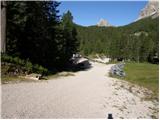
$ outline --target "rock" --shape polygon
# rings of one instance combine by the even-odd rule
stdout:
[[[13,74],[16,75],[19,73],[19,70],[17,69],[16,68]]]
[[[104,20],[105,19],[100,19],[100,20],[97,24],[97,26],[104,27],[106,27],[111,26],[108,21]]]
[[[83,60],[85,61],[82,61],[78,63],[78,67],[83,69],[88,68],[91,66],[90,62],[87,60]]]
[[[143,34],[146,36],[148,36],[148,33],[144,31],[139,31],[141,32],[135,32],[134,34],[135,36],[139,36]]]
[[[149,1],[146,6],[142,9],[137,20],[138,20],[151,16],[153,19],[159,16],[159,3],[160,2],[156,1],[149,0]]]
[[[10,83],[6,81],[4,82],[3,83],[3,84],[7,84]]]
[[[96,57],[98,58],[94,58],[93,61],[103,63],[105,64],[111,61],[111,58],[109,58],[105,56],[100,56],[102,57],[98,56]]]
[[[25,76],[26,79],[38,80],[43,76],[41,74],[37,74],[33,73]]]
[[[62,76],[66,76],[70,73],[68,72],[61,72],[59,73],[58,74],[58,75]]]
[[[117,64],[111,67],[110,73],[113,75],[117,75],[121,77],[122,77],[126,76],[125,72],[123,70],[125,63],[119,63],[121,64]]]

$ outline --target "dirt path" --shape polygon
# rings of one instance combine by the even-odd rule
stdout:
[[[10,84],[2,85],[2,118],[107,118],[108,114],[112,112],[113,118],[149,118],[158,117],[158,103],[150,101],[146,101],[142,100],[145,90],[135,86],[130,85],[126,82],[125,82],[108,77],[107,73],[112,65],[105,65],[97,63],[92,63],[92,68],[88,70],[75,73],[75,76],[64,77],[58,78],[54,80],[43,81],[34,83],[26,83]]]

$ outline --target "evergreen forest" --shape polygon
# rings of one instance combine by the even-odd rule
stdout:
[[[92,55],[97,54],[102,54],[112,59],[112,60],[121,59],[139,62],[149,62],[154,63],[155,58],[159,59],[159,17],[154,19],[150,17],[140,20],[124,26],[116,27],[107,27],[89,26],[87,27],[79,25],[73,22],[74,17],[70,11],[67,12],[62,15],[59,15],[58,7],[61,3],[54,1],[31,1],[33,2],[25,1],[2,1],[1,6],[2,14],[6,15],[6,19],[2,17],[2,24],[7,25],[3,28],[6,32],[3,39],[6,40],[1,44],[5,47],[4,51],[2,48],[2,60],[11,59],[3,56],[8,55],[13,57],[17,57],[38,66],[39,65],[49,70],[62,70],[67,66],[71,59],[73,54],[79,53],[84,56]],[[3,13],[3,9],[7,11]]]

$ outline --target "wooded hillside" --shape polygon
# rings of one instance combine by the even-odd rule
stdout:
[[[61,14],[62,18],[60,18],[58,7],[60,3],[55,1],[22,1],[24,2],[16,1],[4,1],[4,3],[0,5],[3,12],[2,19],[2,24],[4,25],[2,28],[2,46],[3,50],[1,52],[10,56],[14,57],[18,57],[34,64],[40,65],[51,70],[58,69],[63,69],[67,65],[71,58],[73,54],[79,52],[83,55],[97,54],[102,54],[113,59],[122,59],[135,61],[142,62],[146,61],[153,62],[155,58],[159,58],[159,37],[158,18],[154,19],[150,18],[146,18],[130,24],[125,26],[117,27],[100,27],[96,26],[84,27],[73,23],[73,17],[70,11],[67,12],[62,15]],[[17,60],[16,63],[20,63]]]
[[[94,54],[96,53],[103,54],[114,59],[117,58],[122,58],[128,60],[139,61],[144,62],[142,61],[147,61],[151,62],[152,61],[154,57],[158,57],[159,53],[159,44],[159,27],[158,29],[159,23],[159,18],[154,19],[150,18],[146,18],[144,19],[143,19],[125,26],[117,27],[103,27],[93,26],[85,27],[77,25],[78,35],[78,39],[81,41],[80,48],[81,53],[85,55]]]

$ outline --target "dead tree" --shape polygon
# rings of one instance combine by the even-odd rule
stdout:
[[[7,6],[6,1],[1,1],[1,52],[4,53],[6,52],[6,4]]]

